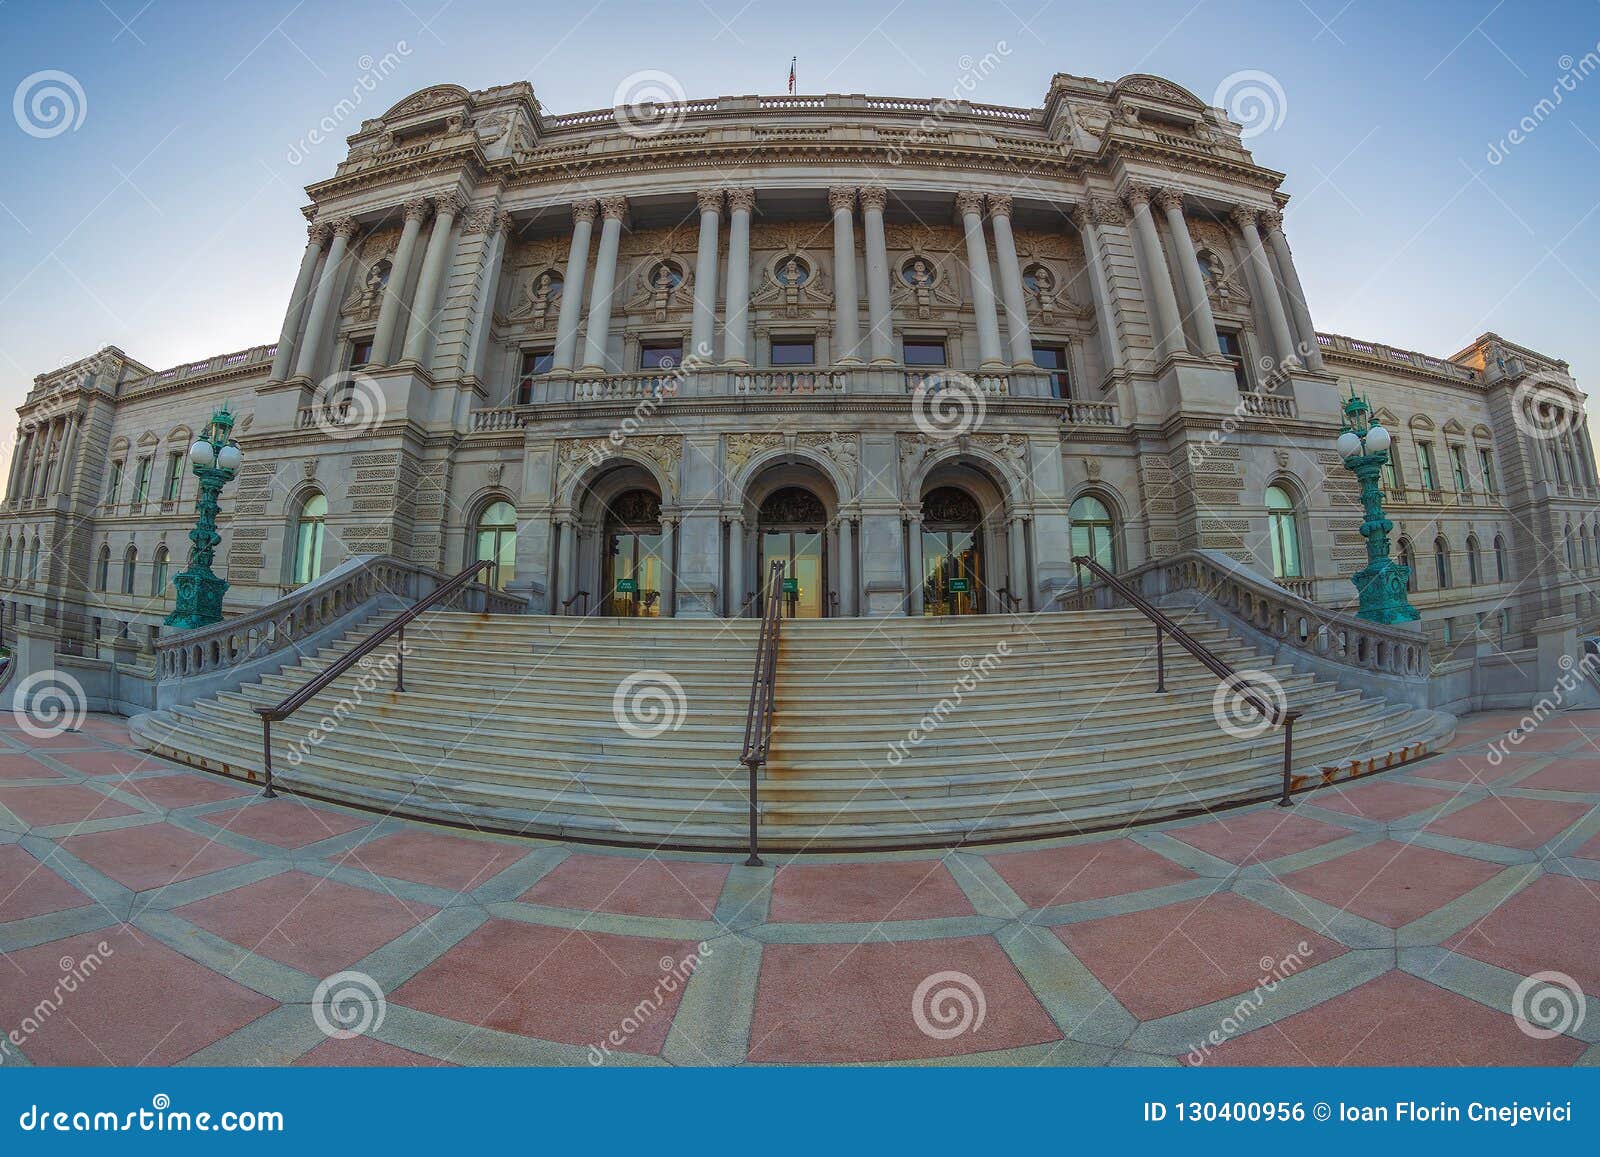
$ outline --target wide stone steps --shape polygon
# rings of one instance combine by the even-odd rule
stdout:
[[[1211,708],[1216,677],[1168,639],[1165,692],[1154,690],[1153,628],[1134,612],[1079,612],[1008,618],[789,621],[783,626],[771,760],[763,773],[762,835],[768,846],[894,846],[1037,834],[1167,815],[1268,792],[1281,774],[1282,732],[1237,736],[1220,728]],[[400,813],[503,830],[651,844],[734,848],[744,839],[746,772],[738,763],[756,639],[755,621],[577,619],[439,612],[407,628],[406,692],[394,692],[391,649],[381,647],[273,731],[273,762],[278,782],[295,790]],[[1256,655],[1209,619],[1185,628],[1234,666],[1271,676],[1303,716],[1295,732],[1296,770],[1307,771],[1405,752],[1440,732],[1436,717],[1344,691]],[[259,707],[276,703],[380,626],[375,620],[288,669],[214,698],[135,720],[135,732],[148,747],[200,765],[255,779],[262,766]],[[651,736],[621,728],[613,698],[623,679],[640,672],[666,672],[681,690],[676,726]]]

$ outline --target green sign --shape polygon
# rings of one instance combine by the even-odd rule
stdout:
[[[617,584],[617,591],[620,593],[636,593],[638,590],[638,584],[636,579],[630,578],[619,580]]]
[[[951,593],[966,593],[969,589],[969,580],[960,578],[955,578],[948,581],[948,588]]]
[[[786,594],[794,595],[799,593],[799,587],[798,580],[793,578],[787,578],[783,580],[783,592]]]

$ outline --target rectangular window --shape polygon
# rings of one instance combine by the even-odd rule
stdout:
[[[550,373],[553,367],[553,348],[533,348],[521,350],[516,405],[527,405],[531,403],[533,381],[536,377]]]
[[[1451,445],[1449,448],[1454,482],[1457,491],[1463,493],[1469,490],[1463,447],[1459,445]]]
[[[1431,443],[1419,441],[1417,445],[1418,457],[1422,488],[1430,492],[1435,492],[1438,488],[1434,470],[1434,463]]]
[[[1485,493],[1494,497],[1498,494],[1494,468],[1492,451],[1480,448],[1479,453],[1481,474]]]
[[[364,367],[371,362],[373,350],[373,338],[369,337],[352,339],[348,367],[354,369]]]
[[[811,336],[775,336],[771,339],[770,362],[773,367],[804,366],[811,366],[815,364],[815,342]]]
[[[1237,387],[1242,392],[1248,391],[1249,387],[1241,338],[1237,332],[1218,329],[1216,333],[1221,353],[1232,365]]]
[[[1382,485],[1386,495],[1398,493],[1399,486],[1397,473],[1393,459],[1391,458],[1382,464]]]
[[[121,486],[124,466],[121,461],[113,461],[110,465],[110,471],[105,498],[107,504],[114,506],[118,499]]]
[[[169,465],[165,484],[164,497],[166,501],[173,502],[178,500],[181,488],[185,455],[181,450],[169,453]]]
[[[674,369],[682,364],[682,339],[672,340],[652,340],[641,343],[639,368],[643,371]]]
[[[1066,347],[1057,346],[1043,346],[1035,345],[1032,350],[1034,365],[1047,371],[1051,385],[1051,396],[1060,399],[1066,399],[1071,397]]]
[[[142,506],[147,500],[153,459],[149,455],[139,459],[137,470],[133,501],[134,506]]]
[[[942,367],[947,365],[946,346],[944,340],[932,339],[905,339],[903,343],[903,361],[906,366],[921,366]]]

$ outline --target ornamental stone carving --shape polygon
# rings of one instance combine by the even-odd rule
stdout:
[[[1184,194],[1179,190],[1172,188],[1163,188],[1155,192],[1153,200],[1164,211],[1176,208],[1182,214]]]
[[[749,461],[766,451],[783,445],[783,436],[775,432],[761,433],[743,433],[727,435],[724,440],[724,471],[726,476],[731,477],[738,474]]]
[[[614,196],[601,199],[600,206],[602,214],[606,220],[613,220],[626,221],[628,214],[628,202],[626,197],[620,196]]]
[[[403,207],[403,216],[406,221],[416,220],[420,222],[425,221],[432,211],[432,202],[426,197],[417,197],[406,201]]]
[[[574,222],[587,221],[592,223],[599,214],[599,203],[592,200],[574,202],[571,208],[571,214]]]
[[[664,500],[676,500],[678,489],[678,476],[682,453],[682,436],[653,435],[630,437],[615,442],[610,437],[562,440],[557,445],[556,487],[558,496],[570,500],[572,484],[587,470],[614,459],[641,457],[653,464],[667,491]]]
[[[1258,216],[1262,226],[1269,232],[1281,230],[1283,221],[1282,215],[1279,210],[1270,208],[1261,210]]]
[[[863,210],[871,209],[882,210],[886,208],[887,200],[887,190],[880,186],[866,186],[859,190],[860,203]]]
[[[987,205],[990,216],[1003,216],[1009,218],[1012,213],[1013,201],[1011,195],[995,194],[990,193],[986,197]]]
[[[320,248],[326,246],[332,234],[331,226],[324,222],[316,222],[308,226],[308,242]]]
[[[1139,184],[1131,184],[1123,191],[1123,199],[1130,210],[1136,210],[1142,206],[1148,206],[1153,191],[1150,187]]]
[[[721,189],[700,190],[696,194],[697,207],[702,214],[708,211],[720,213],[725,194]]]
[[[835,186],[828,189],[828,200],[831,213],[837,213],[842,210],[847,211],[853,211],[857,197],[857,189],[852,186]]]
[[[726,191],[727,202],[730,214],[742,210],[748,212],[753,212],[756,201],[756,195],[754,189],[748,188],[732,188]]]
[[[495,205],[491,203],[474,207],[462,217],[462,234],[488,233],[495,220],[497,211]]]
[[[984,210],[984,197],[982,193],[971,191],[964,191],[956,195],[955,203],[958,214],[964,217],[970,214],[982,214]]]
[[[847,432],[808,432],[797,435],[797,445],[822,454],[835,463],[845,477],[849,479],[853,489],[859,457],[858,435]]]
[[[1254,207],[1243,205],[1235,205],[1229,212],[1229,216],[1243,232],[1255,231],[1259,210]]]

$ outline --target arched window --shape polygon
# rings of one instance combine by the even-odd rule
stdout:
[[[135,574],[138,554],[136,546],[130,544],[124,556],[121,591],[125,594],[133,594],[135,589]]]
[[[1494,540],[1494,548],[1497,581],[1502,582],[1507,581],[1508,573],[1505,543],[1503,537],[1497,534]]]
[[[1591,546],[1588,528],[1580,525],[1579,532],[1580,544],[1583,567],[1587,570],[1591,565]]]
[[[1399,564],[1409,569],[1405,586],[1407,591],[1414,593],[1417,589],[1417,578],[1414,554],[1410,540],[1403,537],[1398,540],[1397,552]]]
[[[1448,589],[1451,585],[1450,553],[1447,540],[1442,535],[1436,538],[1434,545],[1435,555],[1436,584],[1439,589]]]
[[[96,574],[96,591],[107,592],[109,585],[109,569],[111,558],[111,553],[109,545],[103,545],[100,550],[97,563]]]
[[[313,581],[321,575],[327,501],[322,493],[312,493],[303,503],[297,521],[295,540],[296,544],[292,580],[295,585],[302,585]]]
[[[41,539],[37,536],[33,539],[30,553],[28,571],[28,579],[36,581],[41,577],[41,568],[42,546]]]
[[[1565,526],[1563,534],[1566,562],[1569,569],[1576,569],[1576,560],[1572,529],[1569,521]]]
[[[1469,535],[1466,542],[1467,558],[1469,570],[1469,583],[1474,586],[1481,582],[1481,573],[1479,553],[1479,540],[1473,535]]]
[[[170,556],[168,550],[165,545],[160,545],[157,549],[153,559],[150,592],[153,597],[158,598],[164,597],[168,583],[168,576]]]
[[[1292,497],[1284,488],[1275,485],[1268,487],[1265,493],[1274,577],[1293,578],[1302,576],[1301,557],[1295,507]]]
[[[1085,495],[1074,501],[1069,511],[1071,527],[1071,556],[1087,556],[1115,574],[1117,567],[1117,555],[1115,543],[1115,526],[1106,505],[1095,496]]]
[[[9,575],[11,567],[11,560],[13,545],[11,537],[8,535],[5,540],[3,548],[3,554],[0,554],[0,575]]]
[[[477,522],[474,561],[489,559],[497,564],[489,579],[497,588],[504,589],[513,578],[516,548],[516,511],[508,501],[500,500],[492,503],[481,514]]]

